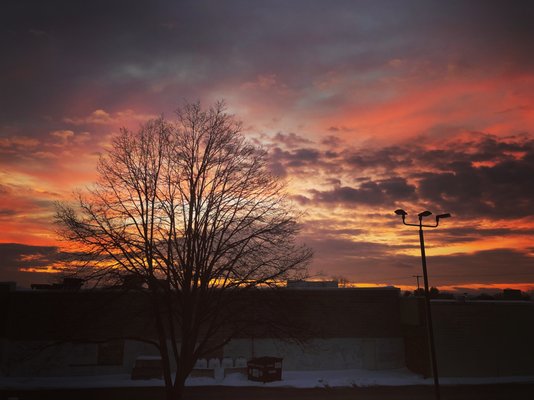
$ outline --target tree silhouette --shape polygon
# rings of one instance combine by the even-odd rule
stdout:
[[[226,344],[246,324],[236,311],[235,304],[243,300],[242,294],[260,288],[272,287],[282,280],[302,278],[312,253],[307,247],[296,244],[295,237],[298,231],[295,215],[286,201],[283,182],[269,172],[265,151],[247,142],[241,134],[241,125],[233,116],[226,113],[221,102],[206,110],[197,103],[185,105],[177,111],[177,120],[173,122],[160,118],[148,122],[135,133],[124,129],[113,141],[111,148],[98,160],[98,181],[83,193],[79,193],[76,207],[61,203],[57,205],[57,219],[62,237],[83,247],[98,263],[89,265],[90,277],[109,284],[133,277],[143,282],[153,310],[168,399],[181,398],[185,381],[197,359]],[[173,378],[170,370],[174,363],[177,367]]]

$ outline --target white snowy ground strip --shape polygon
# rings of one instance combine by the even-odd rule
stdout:
[[[354,370],[318,371],[283,371],[283,380],[267,383],[249,381],[245,375],[237,373],[229,375],[222,379],[218,379],[202,377],[189,378],[186,382],[186,386],[243,386],[303,388],[383,386],[433,385],[432,377],[425,379],[421,376],[413,373],[406,369],[401,369],[382,371]],[[163,380],[159,379],[143,380],[131,380],[128,374],[120,375],[83,376],[67,377],[0,377],[0,387],[4,389],[35,389],[58,388],[93,388],[116,387],[154,387],[163,386]],[[534,383],[534,376],[512,376],[508,377],[454,378],[441,378],[440,383],[447,385],[513,383]]]

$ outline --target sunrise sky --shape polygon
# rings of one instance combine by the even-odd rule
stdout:
[[[402,207],[409,213],[408,221],[416,223],[416,214],[426,209],[439,213],[449,212],[454,216],[426,235],[430,285],[451,290],[512,287],[534,291],[534,101],[534,8],[532,2],[478,1],[94,1],[15,1],[3,2],[0,25],[0,281],[15,280],[23,287],[32,282],[45,282],[57,266],[52,260],[62,250],[53,226],[54,201],[72,198],[72,192],[95,180],[95,161],[121,127],[135,129],[147,119],[163,114],[170,118],[182,102],[199,100],[206,106],[224,98],[230,111],[243,121],[246,136],[270,150],[272,171],[287,180],[293,201],[304,213],[301,239],[316,251],[310,273],[318,278],[343,277],[357,284],[389,284],[412,290],[421,268],[417,230],[402,226],[392,211]]]

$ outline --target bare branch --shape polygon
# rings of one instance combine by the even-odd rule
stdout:
[[[177,121],[171,123],[162,118],[147,122],[136,134],[124,129],[113,141],[112,147],[100,160],[97,167],[99,180],[78,199],[78,210],[63,204],[57,205],[57,220],[62,228],[61,233],[65,239],[79,244],[89,253],[101,257],[99,262],[92,265],[93,277],[133,274],[143,281],[151,296],[158,326],[160,350],[167,351],[167,340],[171,341],[171,353],[179,365],[175,381],[183,383],[197,358],[216,347],[224,345],[243,325],[238,316],[227,313],[235,298],[233,294],[259,287],[269,287],[287,279],[301,277],[312,254],[308,247],[296,245],[295,239],[298,232],[296,216],[285,200],[284,184],[269,172],[266,151],[248,143],[240,133],[241,124],[226,112],[222,102],[204,111],[198,103],[188,104],[177,111]]]

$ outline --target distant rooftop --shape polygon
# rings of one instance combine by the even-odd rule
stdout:
[[[288,280],[286,283],[286,288],[291,289],[338,289],[348,290],[369,291],[373,291],[377,290],[381,291],[386,290],[392,290],[399,291],[399,288],[392,286],[362,286],[352,285],[348,286],[344,284],[340,285],[338,280]]]
[[[297,288],[301,289],[314,288],[338,288],[339,284],[337,280],[325,281],[319,281],[297,280],[288,280],[286,287],[292,289]]]

